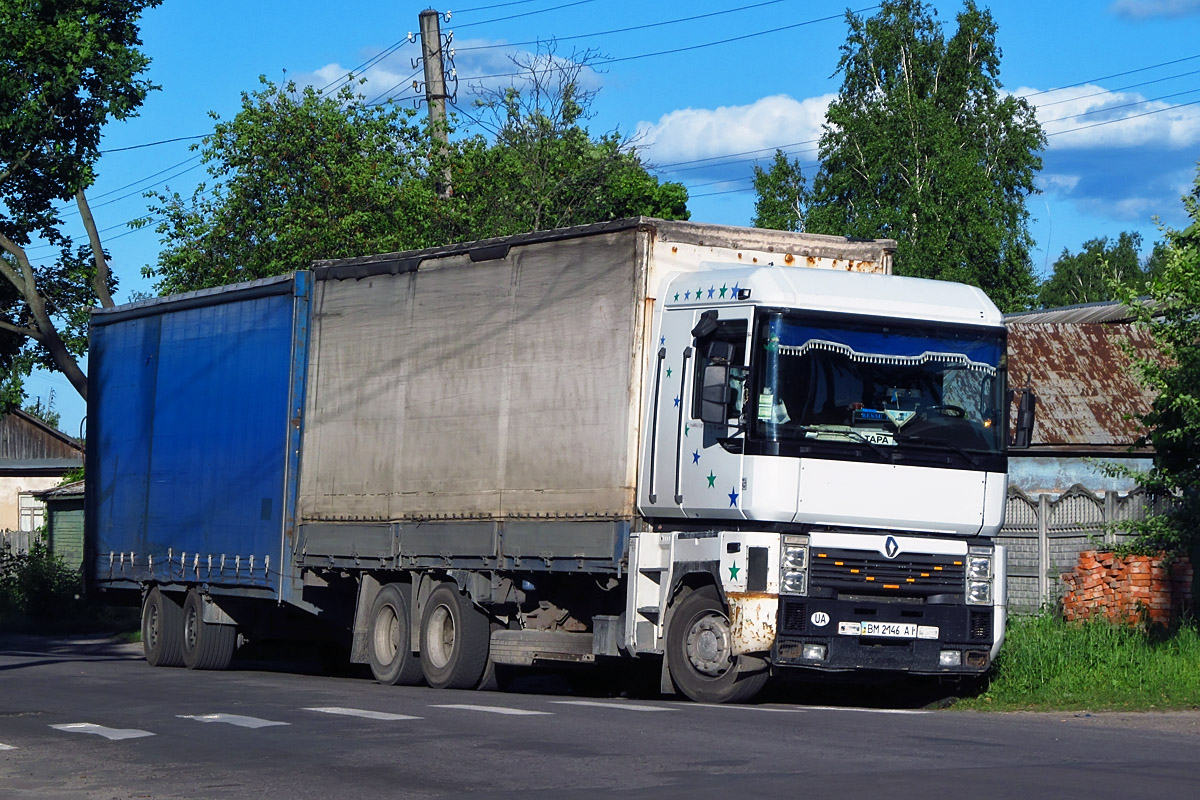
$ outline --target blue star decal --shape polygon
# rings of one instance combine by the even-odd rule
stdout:
[[[685,300],[690,298],[691,293],[690,290],[689,291],[685,291],[684,296]]]
[[[737,299],[740,288],[736,282],[733,287],[730,289],[731,299]]]
[[[731,490],[728,496],[730,500],[730,507],[736,507],[739,494],[736,490],[736,488]]]
[[[715,286],[709,288],[707,292],[707,299],[711,299],[714,297],[716,290]]]
[[[674,405],[675,407],[679,407],[680,403],[680,399],[678,396],[674,398]]]
[[[700,459],[700,455],[697,449],[692,455],[693,459],[693,464],[697,464]]]
[[[665,336],[660,336],[660,346],[666,345],[665,344]]]

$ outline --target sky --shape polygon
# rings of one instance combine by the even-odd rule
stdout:
[[[552,41],[558,58],[591,59],[580,80],[596,93],[588,126],[594,135],[615,130],[629,137],[660,178],[686,184],[692,220],[747,226],[754,215],[753,165],[767,163],[777,147],[800,161],[810,179],[818,167],[816,148],[826,106],[841,85],[837,64],[846,34],[845,11],[873,14],[871,0],[850,4],[828,0],[691,0],[687,3],[616,0],[466,0],[461,8],[439,6],[442,35],[450,38],[456,103],[469,115],[477,92],[511,81],[513,61]],[[1075,252],[1089,239],[1131,231],[1141,234],[1145,253],[1160,236],[1159,223],[1180,228],[1185,219],[1180,197],[1191,188],[1200,152],[1200,0],[995,0],[986,3],[998,25],[1003,90],[1029,99],[1049,136],[1036,195],[1028,199],[1035,267],[1045,275],[1065,248]],[[192,145],[212,129],[211,112],[230,120],[239,110],[242,93],[258,89],[260,77],[326,88],[352,70],[367,81],[359,89],[369,101],[393,100],[416,107],[412,79],[420,79],[418,15],[427,5],[403,1],[348,0],[338,5],[310,0],[167,0],[142,16],[143,51],[153,60],[145,77],[162,88],[150,94],[137,117],[107,126],[89,200],[120,287],[117,302],[154,290],[141,268],[155,263],[160,244],[152,225],[132,230],[127,223],[148,216],[147,190],[190,192],[207,176]],[[45,402],[52,390],[63,429],[77,435],[86,408],[62,375],[40,372],[26,381],[27,394]],[[962,2],[931,1],[949,36]],[[64,214],[67,232],[86,240],[77,212]],[[33,247],[31,259],[54,257],[53,249]]]

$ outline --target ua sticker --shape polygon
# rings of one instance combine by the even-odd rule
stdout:
[[[818,611],[812,614],[810,619],[813,625],[817,627],[823,627],[830,622],[830,617],[826,612]]]

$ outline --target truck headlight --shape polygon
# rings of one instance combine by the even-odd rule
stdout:
[[[808,590],[808,537],[789,535],[784,537],[780,561],[780,593],[806,595]]]
[[[992,597],[991,586],[990,580],[967,580],[966,602],[969,604],[980,605],[990,605]]]
[[[967,576],[968,580],[986,580],[992,578],[992,561],[991,556],[970,555],[967,560]]]

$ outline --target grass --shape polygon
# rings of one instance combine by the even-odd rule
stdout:
[[[1200,708],[1200,629],[1194,621],[1170,632],[1159,629],[1144,631],[1097,621],[1082,624],[1066,623],[1054,613],[1010,618],[1006,641],[993,669],[987,689],[976,697],[961,699],[954,707],[981,710],[1172,710]]]

